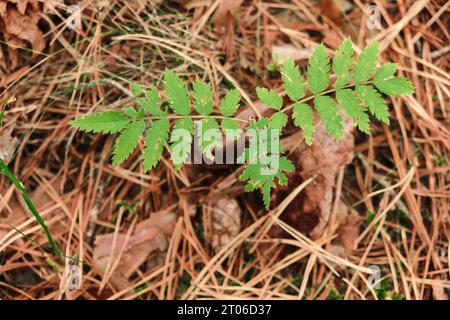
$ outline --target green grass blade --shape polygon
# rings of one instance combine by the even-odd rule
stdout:
[[[0,169],[5,175],[16,187],[20,191],[25,202],[28,208],[41,226],[44,231],[46,235],[51,248],[53,252],[57,254],[59,260],[62,262],[64,261],[62,252],[61,251],[54,240],[45,222],[36,209],[24,186],[14,175],[9,169],[4,162],[0,158]]]

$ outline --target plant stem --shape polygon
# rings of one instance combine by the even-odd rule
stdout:
[[[333,87],[333,88],[322,92],[318,94],[314,94],[303,98],[283,108],[279,112],[285,113],[291,110],[296,104],[300,103],[304,103],[314,99],[319,96],[327,95],[337,91],[338,90],[352,88],[356,87],[356,85],[365,85],[374,83],[370,79],[357,84],[348,84],[344,86],[337,88]],[[171,114],[167,115],[159,116],[155,115],[143,117],[146,119],[152,120],[159,119],[183,119],[187,118],[194,119],[203,119],[209,117],[216,119],[223,119],[228,117],[217,115],[178,115]],[[236,118],[231,118],[237,121],[246,123],[247,125],[250,121],[249,120]]]
[[[228,118],[228,117],[216,115],[172,115],[168,114],[170,115],[158,116],[153,116],[145,117],[145,119],[183,119],[187,118],[196,119],[203,119],[209,117],[216,119],[223,119]],[[231,118],[237,121],[242,122],[248,123],[250,121],[243,119]]]
[[[47,237],[49,243],[52,249],[57,255],[60,261],[62,262],[64,261],[63,256],[61,251],[54,240],[45,222],[39,213],[36,209],[23,184],[19,181],[9,169],[5,163],[0,158],[0,169],[5,175],[16,187],[21,193],[23,198],[25,201],[28,208],[41,226],[45,233]]]
[[[280,110],[280,112],[284,112],[288,111],[294,107],[297,103],[303,103],[311,100],[318,96],[321,96],[329,94],[337,91],[343,89],[352,88],[356,86],[356,84],[348,84],[348,85],[341,87],[337,89],[333,87],[333,88],[326,91],[324,91],[318,94],[314,94],[310,96],[304,98],[298,101],[291,104]],[[359,85],[373,83],[370,81],[366,81],[358,84]]]

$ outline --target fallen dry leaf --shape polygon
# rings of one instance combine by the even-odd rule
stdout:
[[[118,233],[114,247],[113,248],[114,233],[101,235],[96,238],[93,257],[95,263],[99,270],[105,273],[110,258],[113,264],[119,256],[123,247],[123,252],[119,263],[113,273],[111,280],[118,289],[122,289],[128,287],[128,279],[146,260],[151,253],[166,252],[176,221],[176,214],[169,212],[162,211],[152,214],[150,218],[142,221],[137,224],[133,233],[126,243],[126,233]]]
[[[354,137],[353,136],[353,126],[349,118],[344,117],[344,137],[338,142],[328,135],[323,125],[320,122],[314,135],[314,144],[308,148],[304,142],[299,143],[303,138],[288,143],[292,144],[286,150],[292,149],[296,144],[296,148],[288,158],[296,165],[296,171],[287,175],[289,180],[289,185],[286,187],[278,187],[271,197],[275,206],[280,203],[289,193],[292,187],[298,185],[309,178],[314,176],[315,180],[306,187],[304,191],[293,200],[286,209],[281,218],[301,232],[315,238],[320,237],[323,233],[329,221],[332,207],[333,191],[335,184],[336,175],[343,166],[351,162],[353,158]],[[271,235],[276,238],[281,235],[281,230],[277,228],[272,228]]]
[[[436,285],[432,285],[433,292],[433,296],[434,300],[441,300],[448,301],[449,299],[448,295],[445,291],[444,287]]]
[[[348,259],[349,254],[355,249],[356,241],[360,233],[359,227],[358,225],[359,217],[357,213],[349,210],[347,206],[340,200],[336,213],[336,217],[334,220],[329,222],[334,224],[329,226],[337,235],[333,242],[326,245],[326,250],[332,254],[336,256],[340,257],[344,259]],[[341,267],[340,265],[335,263],[330,263],[334,267],[340,269]]]
[[[332,21],[333,23],[337,25],[341,25],[342,23],[342,11],[343,13],[342,4],[342,0],[339,1],[335,0],[323,0],[318,3],[320,3],[320,7],[319,7],[322,14]]]
[[[352,161],[353,157],[354,139],[353,132],[354,128],[350,119],[346,117],[344,119],[344,135],[341,141],[337,142],[327,134],[323,124],[319,125],[314,136],[314,144],[299,155],[299,164],[301,168],[301,176],[304,181],[312,176],[316,176],[315,181],[307,186],[302,194],[303,200],[302,215],[313,215],[317,217],[317,223],[310,233],[312,237],[320,237],[329,220],[332,205],[333,193],[336,175],[341,168]]]
[[[221,0],[219,5],[213,17],[213,21],[216,28],[219,28],[225,26],[227,18],[229,18],[238,10],[241,5],[243,1],[244,0]]]
[[[36,0],[0,0],[0,33],[2,33],[6,41],[12,44],[8,48],[11,58],[12,66],[13,70],[18,64],[17,50],[13,46],[23,46],[25,45],[23,41],[29,42],[31,44],[33,51],[40,52],[45,48],[45,42],[43,33],[39,28],[38,23],[41,18],[41,11],[40,2]]]
[[[355,248],[356,241],[359,237],[360,231],[358,224],[359,218],[358,214],[354,212],[350,212],[343,204],[339,206],[345,210],[345,217],[339,222],[339,226],[337,232],[338,236],[338,240],[345,250],[346,255],[349,255]]]

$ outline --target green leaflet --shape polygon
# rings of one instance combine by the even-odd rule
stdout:
[[[381,80],[376,78],[374,82],[378,90],[387,95],[392,96],[398,96],[412,94],[414,91],[414,87],[412,83],[408,79],[404,77],[395,77]]]
[[[387,95],[392,96],[398,96],[410,94],[414,93],[414,86],[409,80],[404,77],[393,77],[397,69],[397,65],[392,63],[388,63],[381,66],[377,72],[375,76],[374,83],[378,90]]]
[[[387,63],[383,65],[382,65],[377,71],[375,75],[375,80],[381,81],[394,75],[397,69],[397,65],[393,63]]]
[[[180,115],[189,115],[191,111],[190,106],[188,91],[185,85],[178,76],[173,71],[165,69],[167,70],[164,73],[165,89],[165,93],[168,98],[170,105],[174,112]]]
[[[163,115],[166,113],[160,109],[159,106],[161,99],[158,92],[154,87],[146,91],[139,87],[134,84],[130,86],[133,93],[137,98],[137,103],[141,106],[143,110],[153,115]],[[144,93],[144,97],[138,97],[143,93]]]
[[[270,205],[270,195],[271,189],[276,187],[274,180],[267,179],[267,180],[262,186],[263,202],[266,209],[269,209]],[[285,179],[285,175],[283,174],[284,179]]]
[[[198,134],[199,138],[199,145],[202,151],[208,159],[213,160],[214,158],[212,151],[217,147],[221,146],[221,138],[222,138],[220,129],[217,123],[214,118],[210,117],[206,117],[199,122]]]
[[[157,165],[162,155],[163,149],[166,142],[168,138],[169,130],[169,123],[168,119],[164,119],[160,120],[155,120],[147,131],[147,134],[145,138],[144,151],[143,158],[144,168],[144,172],[146,172]]]
[[[228,117],[233,115],[235,113],[239,106],[241,95],[240,97],[240,93],[237,89],[233,89],[229,91],[221,101],[219,110],[221,114]]]
[[[366,48],[365,48],[357,60],[355,66],[353,70],[353,79],[356,84],[360,83],[369,79],[369,78],[373,73],[375,69],[378,60],[379,52],[379,42],[375,42]]]
[[[263,196],[263,201],[267,210],[270,206],[270,190],[276,186],[275,181],[276,179],[280,185],[287,185],[287,180],[285,172],[291,172],[295,169],[292,163],[284,157],[278,155],[278,161],[273,162],[277,164],[266,164],[259,161],[255,163],[250,163],[244,170],[242,174],[239,178],[242,181],[247,181],[245,189],[247,192],[256,190],[257,189],[261,189]]]
[[[350,38],[346,38],[340,45],[336,53],[332,64],[333,70],[337,77],[336,81],[334,85],[335,88],[339,88],[349,83],[350,76],[350,72],[349,71],[352,66],[353,62],[353,56],[354,52]]]
[[[283,84],[283,87],[290,99],[294,101],[298,101],[300,99],[304,96],[304,80],[300,73],[300,71],[298,67],[292,59],[287,59],[283,64],[281,68],[281,72]]]
[[[129,118],[138,117],[140,117],[140,113],[133,108],[134,107],[127,107],[123,109],[122,108],[122,112]]]
[[[97,133],[101,132],[106,134],[107,133],[116,133],[122,130],[126,127],[129,122],[129,118],[119,112],[113,111],[105,111],[107,112],[96,113],[89,115],[84,116],[70,122],[71,125],[76,127],[83,131]]]
[[[129,157],[129,156],[136,148],[140,138],[143,133],[145,129],[145,124],[144,120],[137,120],[139,121],[129,123],[126,127],[120,134],[118,138],[114,147],[112,162],[114,166],[120,164]]]
[[[194,98],[194,104],[195,110],[199,113],[203,115],[209,115],[212,111],[214,106],[213,95],[211,84],[205,83],[198,79],[196,79],[193,85],[192,95]]]
[[[141,87],[137,85],[132,83],[131,85],[130,83],[130,89],[134,96],[137,96],[143,93],[144,91]]]
[[[326,89],[329,83],[329,77],[330,79],[329,71],[330,67],[329,63],[329,59],[324,45],[322,43],[316,47],[310,59],[307,72],[307,76],[309,88],[312,93],[318,94]]]
[[[227,117],[223,119],[222,118],[221,125],[226,136],[234,140],[238,140],[240,137],[240,132],[239,128],[238,123],[235,119]]]
[[[192,143],[194,131],[194,124],[191,118],[187,118],[176,120],[171,136],[170,141],[170,150],[172,162],[174,166],[177,170],[185,163],[191,150]]]
[[[250,124],[250,127],[254,128],[261,129],[265,128],[268,124],[269,123],[269,119],[263,117],[254,123]]]
[[[371,87],[367,86],[360,85],[356,87],[356,91],[359,98],[363,103],[376,118],[384,123],[389,124],[389,113],[388,108],[384,100],[379,92],[375,89]]]
[[[336,140],[340,140],[343,135],[343,127],[342,118],[339,114],[337,106],[334,100],[328,96],[317,96],[314,100],[314,104],[317,111],[319,115],[320,119],[324,125],[327,132]]]
[[[256,87],[256,91],[259,99],[265,104],[269,107],[274,109],[276,110],[280,110],[282,106],[283,102],[282,98],[275,91],[260,87]]]
[[[308,104],[304,103],[296,103],[293,109],[293,114],[294,124],[302,128],[304,135],[305,141],[308,145],[312,145],[313,141],[312,137],[314,132],[316,128],[314,123],[314,119],[313,112],[311,108]]]
[[[139,98],[141,99],[137,99],[138,103],[142,106],[143,110],[151,114],[152,115],[163,115],[166,113],[160,109],[159,106],[161,99],[156,89],[152,88],[151,90],[146,91],[145,95],[145,99]]]
[[[364,108],[360,104],[360,102],[352,90],[348,89],[341,89],[336,91],[336,98],[341,107],[342,106],[347,113],[352,119],[359,129],[361,131],[367,134],[371,133],[370,132],[370,126],[369,128],[370,121],[369,117]]]
[[[239,178],[242,181],[247,181],[245,191],[253,191],[260,188],[263,194],[264,207],[269,208],[270,204],[270,190],[276,186],[275,181],[277,180],[279,185],[287,185],[287,179],[284,172],[292,172],[294,168],[293,164],[283,156],[281,155],[282,151],[281,144],[279,138],[280,134],[279,130],[273,130],[267,128],[268,122],[259,120],[251,125],[254,130],[250,140],[250,146],[244,150],[244,152],[238,160],[248,162],[248,164]]]
[[[268,127],[274,129],[282,130],[286,125],[288,121],[288,117],[285,113],[281,112],[275,112],[271,117],[268,123]]]

